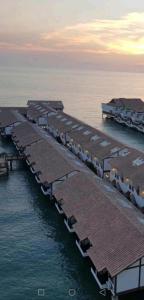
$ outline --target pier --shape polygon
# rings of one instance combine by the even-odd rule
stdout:
[[[110,295],[112,299],[119,299],[122,294],[130,293],[144,289],[144,216],[142,212],[144,205],[143,181],[144,161],[144,154],[125,145],[113,139],[96,129],[63,112],[62,106],[56,103],[35,101],[30,101],[28,105],[26,117],[19,117],[20,112],[14,113],[14,120],[8,121],[9,116],[5,113],[2,125],[2,135],[10,137],[18,152],[18,155],[7,154],[4,159],[5,163],[10,164],[15,160],[25,160],[38,185],[45,196],[56,208],[58,213],[63,219],[65,227],[75,240],[75,247],[83,257],[83,259],[88,261],[90,266],[89,270],[94,278],[101,294]]]

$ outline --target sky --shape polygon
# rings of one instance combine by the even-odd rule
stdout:
[[[6,66],[26,64],[31,66],[45,66],[57,68],[61,67],[68,68],[78,68],[125,71],[129,71],[144,72],[144,0],[57,0],[1,0],[0,17],[0,66]]]

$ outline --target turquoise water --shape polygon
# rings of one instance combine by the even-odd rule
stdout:
[[[8,178],[0,179],[0,299],[5,300],[32,300],[36,299],[59,300],[65,300],[69,299],[80,300],[95,300],[106,299],[98,293],[96,284],[89,270],[89,266],[80,255],[75,245],[75,241],[65,228],[62,217],[57,214],[56,210],[53,206],[42,194],[38,186],[29,171],[24,164],[20,163],[15,168],[10,174]],[[76,72],[29,69],[2,69],[0,72],[0,81],[1,105],[24,105],[27,99],[32,98],[44,99],[51,98],[64,100],[65,110],[70,113],[103,130],[114,137],[139,149],[144,150],[144,142],[143,135],[110,122],[102,121],[100,109],[101,102],[119,95],[144,97],[143,84],[144,74],[127,74],[95,72]],[[0,141],[0,152],[5,151],[10,152],[15,151],[12,145],[6,142]],[[44,289],[45,295],[43,298],[38,296],[38,289]],[[70,289],[75,289],[75,297],[70,297],[69,292]],[[137,297],[126,297],[126,300],[130,299],[134,300]],[[144,299],[144,294],[140,299]]]

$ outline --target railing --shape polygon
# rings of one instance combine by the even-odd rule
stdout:
[[[7,161],[20,160],[24,160],[25,158],[25,156],[23,155],[17,155],[13,154],[15,155],[11,154],[9,154],[5,156],[5,158]]]

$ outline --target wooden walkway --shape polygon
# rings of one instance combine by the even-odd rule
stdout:
[[[5,156],[5,160],[8,161],[20,161],[25,159],[25,157],[26,156],[22,155],[17,154],[19,155],[13,154],[6,154]]]

